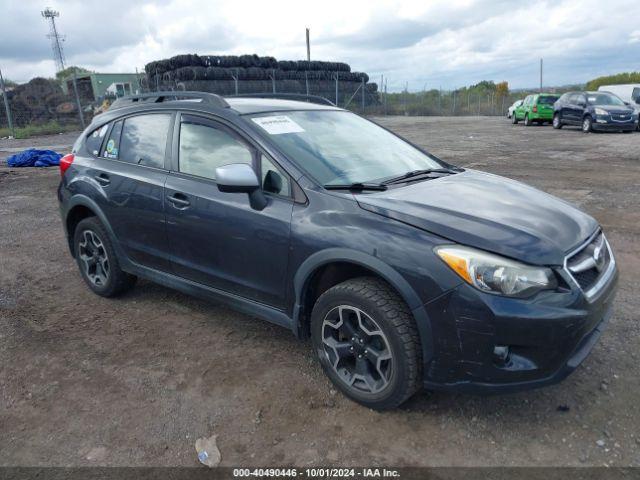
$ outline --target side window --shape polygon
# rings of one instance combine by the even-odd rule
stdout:
[[[261,155],[261,184],[262,182],[263,191],[285,196],[290,196],[290,183],[288,175],[267,158],[263,155]]]
[[[122,130],[123,125],[123,121],[119,119],[113,126],[106,143],[104,145],[102,153],[102,157],[114,159],[119,159],[119,150],[120,138]]]
[[[635,87],[632,92],[631,97],[632,100],[639,104],[640,104],[640,87]]]
[[[99,155],[101,146],[110,124],[106,124],[90,133],[87,137],[85,144],[87,149],[92,155],[97,156]]]
[[[125,161],[132,163],[159,168],[164,168],[164,163],[167,139],[171,116],[163,113],[164,114],[148,114],[129,117],[125,119],[120,142],[119,153],[119,159]]]
[[[253,154],[251,149],[245,144],[224,130],[201,124],[182,121],[180,127],[179,150],[179,168],[181,172],[215,180],[215,169],[220,166],[236,163],[244,163],[252,165],[253,161]]]

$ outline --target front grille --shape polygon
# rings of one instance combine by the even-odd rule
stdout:
[[[611,261],[611,258],[607,243],[601,231],[589,242],[578,251],[574,253],[568,258],[566,263],[569,273],[584,292],[589,290],[599,279],[605,272]]]
[[[632,118],[631,115],[627,114],[614,114],[612,115],[611,116],[612,120],[620,122],[627,122],[631,121]]]

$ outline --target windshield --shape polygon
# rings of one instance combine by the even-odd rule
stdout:
[[[326,110],[324,111],[296,111],[252,116],[251,120],[266,132],[277,146],[289,157],[296,162],[318,181],[324,185],[367,183],[401,175],[414,170],[442,168],[442,164],[377,125],[349,112]]]
[[[620,106],[625,105],[623,101],[618,97],[612,94],[606,93],[598,93],[596,94],[588,94],[587,99],[588,97],[588,103],[594,105],[613,105]]]
[[[557,96],[540,96],[538,99],[538,104],[546,104],[548,105],[553,104],[557,101],[559,97]]]

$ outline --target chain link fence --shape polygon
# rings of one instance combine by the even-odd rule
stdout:
[[[325,97],[339,106],[366,115],[505,115],[508,107],[516,100],[525,96],[524,92],[499,92],[489,89],[479,90],[474,88],[449,91],[435,90],[412,92],[389,93],[379,90],[379,86],[363,74],[358,78],[353,72],[301,71],[290,72],[285,75],[276,71],[265,71],[252,73],[245,69],[228,69],[224,72],[204,69],[182,69],[182,71],[148,75],[141,74],[135,85],[130,85],[128,91],[142,93],[157,91],[174,91],[189,90],[210,92],[228,96],[247,94],[304,94]],[[0,108],[0,137],[12,136],[18,138],[80,130],[113,101],[115,96],[97,97],[88,89],[91,83],[75,82],[72,78],[66,82],[67,88],[63,89],[60,83],[50,79],[36,78],[25,84],[8,86],[0,83],[3,104]],[[208,79],[207,75],[218,75]]]

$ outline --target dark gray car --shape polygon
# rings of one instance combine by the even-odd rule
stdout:
[[[371,408],[394,408],[422,387],[469,392],[507,392],[559,382],[588,355],[610,315],[618,277],[613,253],[597,221],[570,204],[521,183],[486,173],[452,166],[369,121],[332,105],[268,98],[222,98],[211,94],[166,92],[125,98],[94,120],[61,163],[60,208],[71,251],[89,288],[101,296],[123,294],[140,276],[188,293],[219,301],[289,329],[300,338],[311,338],[314,351],[331,381],[346,395]]]

